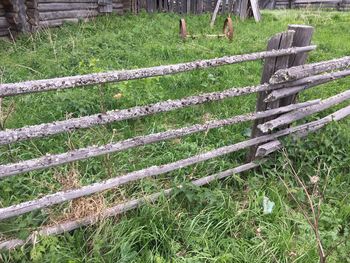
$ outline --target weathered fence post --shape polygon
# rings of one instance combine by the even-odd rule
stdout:
[[[268,83],[270,78],[277,70],[289,67],[288,66],[289,56],[280,56],[282,57],[269,58],[265,59],[263,70],[262,74],[261,83]],[[292,46],[293,41],[294,31],[287,31],[275,35],[268,41],[267,50],[275,50],[279,49],[288,48]],[[256,111],[264,111],[269,108],[275,108],[279,106],[277,101],[269,103],[264,102],[265,98],[271,93],[266,91],[264,92],[259,92],[257,98]],[[254,138],[262,135],[262,133],[257,127],[258,125],[264,123],[272,118],[256,120],[253,125],[251,137]],[[252,146],[248,155],[248,160],[253,160],[258,146]]]
[[[300,47],[309,45],[311,42],[312,37],[314,30],[315,29],[311,26],[303,25],[289,25],[288,29],[291,30],[295,31],[292,46],[296,47]],[[305,52],[306,53],[302,53],[294,55],[290,55],[289,62],[289,67],[297,66],[302,65],[304,64],[307,58],[308,54]],[[283,106],[288,105],[295,102],[297,94],[298,93],[282,99],[281,98],[280,105]]]
[[[280,33],[274,36],[269,40],[267,50],[288,48],[292,46],[295,47],[300,47],[310,45],[311,40],[314,29],[310,26],[300,25],[290,25],[287,32]],[[278,70],[290,67],[304,64],[307,57],[307,53],[302,53],[295,55],[291,55],[273,58],[269,58],[265,59],[261,82],[262,83],[268,83],[271,76]],[[288,105],[294,103],[296,98],[296,95],[289,96],[272,102],[266,102],[264,101],[271,92],[267,91],[258,93],[256,111],[263,111],[270,109]],[[251,137],[254,138],[264,134],[259,130],[257,126],[275,118],[273,117],[256,120],[253,125]],[[259,145],[251,147],[249,154],[248,155],[248,160],[252,160],[256,158],[256,151]]]

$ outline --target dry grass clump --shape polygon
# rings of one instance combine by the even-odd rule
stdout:
[[[70,220],[82,218],[91,215],[101,214],[99,213],[106,208],[105,199],[102,192],[91,196],[83,197],[72,200],[66,208],[58,215],[54,215],[50,218],[54,223]],[[58,181],[61,185],[63,190],[68,190],[77,188],[81,186],[79,178],[80,178],[80,174],[78,170],[73,166],[66,175],[59,174],[55,176]]]

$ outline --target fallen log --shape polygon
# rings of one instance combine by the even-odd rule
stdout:
[[[141,198],[128,201],[106,209],[100,213],[69,221],[50,226],[43,227],[37,231],[33,232],[26,240],[18,239],[14,239],[0,242],[0,250],[6,249],[9,250],[25,244],[34,244],[38,241],[37,236],[45,236],[56,235],[74,230],[81,227],[90,225],[95,223],[102,219],[118,215],[137,208],[146,203],[151,203],[156,201],[161,195],[167,196],[171,195],[175,188],[171,188]],[[223,179],[232,175],[235,174],[250,170],[259,166],[257,163],[248,163],[237,167],[192,181],[192,185],[201,186],[205,185],[215,180]],[[178,188],[182,188],[181,184]]]
[[[276,128],[286,125],[310,115],[324,110],[350,99],[350,90],[341,93],[323,100],[318,104],[309,106],[284,114],[277,118],[264,123],[265,124],[258,125],[258,128],[264,133],[271,131]]]
[[[154,166],[144,169],[136,171],[93,184],[70,190],[57,192],[37,199],[25,202],[0,209],[0,220],[9,218],[50,206],[78,198],[107,190],[112,189],[121,185],[141,179],[166,173],[179,169],[187,167],[194,164],[218,157],[259,144],[265,143],[279,138],[280,137],[310,129],[315,126],[321,127],[334,120],[339,120],[349,115],[350,113],[350,106],[348,106],[319,120],[298,126],[279,131],[273,134],[265,135],[234,144],[221,147],[211,151],[203,153],[184,159],[171,163],[158,166]]]
[[[102,73],[96,73],[84,75],[58,78],[42,80],[38,80],[15,83],[0,84],[0,97],[12,96],[22,94],[47,91],[52,90],[58,90],[83,86],[113,82],[146,78],[151,77],[169,75],[198,69],[202,69],[250,61],[272,57],[284,56],[314,50],[317,46],[308,46],[304,47],[298,47],[279,50],[266,51],[248,54],[231,56],[191,62],[162,66],[129,70],[114,71]]]
[[[171,130],[154,134],[136,137],[122,141],[101,146],[92,146],[75,150],[60,154],[52,155],[48,155],[38,158],[5,165],[0,165],[0,178],[4,178],[10,176],[35,170],[48,168],[76,161],[104,155],[109,153],[113,153],[140,146],[165,140],[177,138],[200,132],[207,131],[211,129],[222,127],[235,124],[241,122],[253,120],[287,112],[318,103],[321,100],[316,100],[303,103],[290,105],[284,107],[268,110],[264,112],[259,112],[242,115],[226,119],[220,120],[209,121],[204,124],[199,124],[174,130]]]
[[[314,75],[336,70],[348,68],[350,67],[350,56],[349,56],[336,59],[311,64],[307,64],[279,70],[271,77],[269,83],[272,84],[276,84],[295,80],[300,79]]]

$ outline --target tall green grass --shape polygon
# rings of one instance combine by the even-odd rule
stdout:
[[[150,204],[120,217],[104,220],[97,225],[54,237],[43,238],[36,246],[0,254],[0,260],[7,262],[176,262],[316,262],[318,257],[313,233],[300,209],[287,192],[278,176],[290,184],[300,203],[304,204],[305,197],[291,175],[292,171],[286,165],[286,157],[276,153],[261,169],[198,189],[188,185],[169,199],[164,198],[156,204]],[[250,20],[242,22],[234,19],[235,37],[232,43],[224,39],[191,39],[183,43],[178,37],[178,15],[170,14],[111,16],[100,17],[93,21],[41,31],[32,36],[22,36],[14,43],[0,41],[1,55],[0,82],[12,82],[105,71],[115,69],[128,69],[167,64],[264,50],[269,36],[287,29],[288,24],[309,24],[315,27],[313,42],[319,47],[309,55],[309,63],[349,55],[350,51],[350,15],[345,13],[302,10],[264,12],[261,24]],[[262,62],[258,61],[169,76],[61,91],[7,98],[2,101],[4,111],[14,102],[15,110],[6,123],[6,128],[14,128],[91,114],[107,110],[119,109],[235,87],[259,84]],[[37,171],[2,180],[0,184],[0,205],[6,206],[41,196],[71,186],[69,180],[74,173],[74,183],[84,185],[150,166],[174,161],[205,151],[244,140],[251,122],[189,136],[184,138],[155,144],[42,171]],[[349,120],[347,119],[297,143],[286,141],[288,155],[299,175],[308,185],[310,176],[320,176],[320,185],[327,185],[322,207],[320,230],[325,247],[331,252],[329,262],[347,262],[349,258],[349,225],[350,211],[348,190],[349,186]],[[202,122],[209,119],[222,118],[253,111],[255,107],[255,94],[134,120],[130,120],[99,127],[23,142],[0,148],[0,164],[38,157],[48,153],[57,153],[94,144],[100,144]],[[106,205],[161,190],[167,187],[244,163],[246,152],[242,151],[151,179],[146,179],[106,192],[103,196]],[[0,231],[3,236],[25,238],[31,230],[41,225],[60,220],[59,214],[72,212],[71,205],[65,204],[0,222]],[[300,96],[301,101],[317,98],[326,98],[349,88],[350,79],[344,79],[303,92]],[[209,28],[210,15],[186,16],[189,33],[201,34],[220,32],[225,17],[218,17],[214,30]],[[261,204],[265,195],[276,204],[272,214],[264,215]],[[335,108],[308,119],[315,119],[332,112]],[[117,93],[123,94],[121,99],[112,98]]]

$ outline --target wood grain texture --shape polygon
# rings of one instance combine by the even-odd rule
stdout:
[[[279,57],[265,59],[264,66],[261,79],[261,83],[265,83],[269,81],[272,75],[278,70],[288,67],[289,60],[289,56],[283,56]],[[271,38],[268,42],[267,50],[279,49],[290,48],[292,44],[294,35],[294,31],[289,31],[277,34]],[[270,108],[275,108],[279,107],[279,101],[265,102],[265,100],[269,95],[271,91],[264,91],[258,93],[256,105],[256,111],[263,111]],[[252,138],[260,136],[263,134],[258,128],[259,125],[266,122],[272,118],[268,118],[266,119],[259,119],[254,122],[252,129]],[[254,159],[256,155],[257,145],[251,148],[247,158],[250,161]]]

